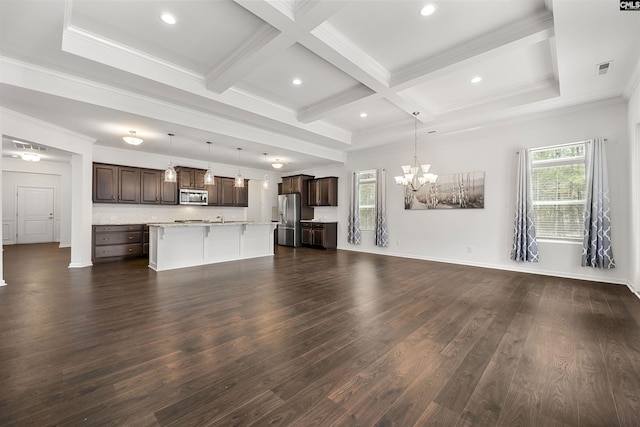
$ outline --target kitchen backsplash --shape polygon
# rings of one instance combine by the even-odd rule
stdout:
[[[331,222],[338,222],[338,207],[314,207],[314,219],[318,221]]]
[[[93,204],[93,209],[92,220],[94,225],[105,224],[142,224],[151,223],[172,222],[176,220],[194,220],[198,219],[207,220],[216,220],[216,216],[224,216],[225,220],[246,220],[246,208],[190,206],[179,205],[173,206],[139,205],[123,205]]]

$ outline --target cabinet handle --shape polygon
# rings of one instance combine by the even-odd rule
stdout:
[[[128,239],[131,240],[133,239],[133,236],[129,236]]]
[[[128,251],[131,252],[134,250],[131,248],[129,248]]]

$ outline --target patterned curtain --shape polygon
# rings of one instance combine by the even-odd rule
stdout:
[[[386,173],[385,169],[376,169],[376,195],[375,228],[375,245],[382,247],[387,247],[389,244],[386,216]]]
[[[351,190],[351,195],[349,208],[348,229],[348,243],[353,244],[360,244],[361,239],[360,226],[358,192],[358,183],[357,174],[355,171],[352,175]]]
[[[536,240],[532,197],[531,174],[531,165],[529,161],[529,154],[527,150],[523,148],[519,152],[516,197],[516,201],[513,248],[511,254],[511,259],[515,261],[530,262],[538,262],[538,250]]]
[[[583,242],[582,261],[580,265],[604,269],[615,268],[611,245],[611,228],[609,192],[604,142],[601,138],[587,141],[586,147],[587,163],[587,174],[586,178],[587,188],[587,197],[585,213],[585,234]]]

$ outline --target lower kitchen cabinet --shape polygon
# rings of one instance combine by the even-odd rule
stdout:
[[[301,245],[328,249],[336,249],[337,245],[337,222],[326,222],[306,221],[301,223]]]
[[[92,262],[97,263],[120,260],[127,258],[141,256],[147,254],[149,249],[145,252],[145,243],[148,242],[148,227],[145,234],[145,225],[137,224],[129,225],[94,225],[92,236]]]

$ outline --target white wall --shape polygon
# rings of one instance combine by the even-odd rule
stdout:
[[[71,242],[71,219],[70,164],[49,162],[42,161],[37,163],[27,162],[18,159],[6,158],[2,164],[3,174],[2,220],[4,244],[15,244],[16,228],[16,196],[18,187],[45,187],[54,189],[54,241],[60,242],[60,247],[69,247]]]
[[[339,176],[339,205],[337,212],[339,223],[338,248],[433,260],[617,283],[626,283],[630,267],[629,250],[629,196],[630,192],[629,153],[629,140],[627,136],[627,104],[621,100],[607,104],[585,106],[573,111],[560,111],[515,122],[442,137],[420,135],[418,157],[423,163],[431,163],[433,172],[439,174],[481,170],[485,171],[485,208],[472,210],[448,210],[406,211],[403,207],[403,189],[394,183],[394,175],[400,175],[400,166],[410,161],[413,155],[413,141],[408,141],[396,145],[351,152],[345,168],[305,171],[316,176]],[[618,268],[611,270],[601,270],[580,267],[581,246],[578,244],[539,242],[540,262],[536,264],[514,262],[509,258],[512,244],[516,157],[515,153],[521,148],[533,148],[584,140],[593,137],[606,137],[610,179],[613,227],[612,234],[613,248]],[[388,249],[375,247],[372,232],[362,232],[362,245],[356,246],[348,244],[346,238],[349,198],[350,172],[373,168],[385,168],[387,172],[387,218],[390,241]]]
[[[630,197],[630,206],[631,230],[630,251],[629,249],[631,263],[629,277],[629,285],[640,297],[640,83],[636,80],[635,85],[635,89],[629,101],[628,116],[628,130],[631,149],[629,159],[630,167],[632,172],[631,177],[631,181],[632,185]],[[637,67],[640,68],[640,60]]]
[[[71,257],[70,268],[77,268],[91,265],[91,201],[92,145],[95,141],[91,138],[5,108],[0,108],[0,133],[5,136],[44,145],[66,151],[71,153],[70,171],[71,217]],[[3,264],[0,274],[3,282]]]

